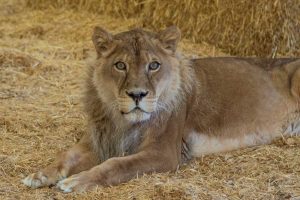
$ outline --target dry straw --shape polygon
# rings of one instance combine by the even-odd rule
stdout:
[[[39,0],[33,1],[27,0],[27,6],[34,8],[47,8],[51,7],[58,8],[72,8],[78,10],[86,10],[100,14],[107,14],[123,18],[134,17],[138,17],[142,26],[152,29],[157,29],[171,24],[175,24],[179,26],[183,32],[183,36],[196,42],[204,42],[215,46],[224,50],[224,52],[234,55],[253,56],[276,56],[277,54],[287,56],[300,56],[300,0],[277,0],[273,1],[267,0],[242,0],[238,1],[234,0],[165,0],[161,1],[151,0],[116,0],[112,1],[108,0]]]
[[[0,195],[0,199],[56,199],[60,200],[71,199],[106,199],[110,200],[129,199],[144,200],[151,199],[243,199],[247,200],[266,199],[291,199],[295,200],[300,198],[300,137],[281,138],[271,144],[195,159],[175,172],[169,173],[147,175],[118,186],[102,188],[82,194],[62,194],[54,188],[47,188],[32,190],[25,187],[19,180],[51,163],[58,152],[68,149],[86,132],[86,117],[82,111],[80,97],[83,77],[86,67],[83,59],[89,51],[94,51],[91,38],[93,27],[99,25],[115,32],[123,31],[133,26],[142,25],[154,29],[174,23],[179,25],[187,38],[180,43],[180,47],[184,52],[205,56],[223,56],[224,52],[214,46],[222,46],[228,52],[245,55],[270,55],[270,50],[257,48],[267,44],[273,48],[272,43],[265,43],[261,40],[255,42],[248,37],[253,30],[246,31],[248,35],[240,36],[237,31],[243,24],[223,17],[238,15],[225,10],[236,3],[232,0],[231,5],[226,1],[212,3],[201,1],[197,8],[194,1],[187,1],[179,7],[180,1],[161,0],[160,3],[153,1],[141,1],[106,0],[92,1],[25,0],[28,6],[37,9],[24,8],[21,0],[0,0]],[[286,42],[282,35],[278,39],[278,51],[283,55],[299,55],[294,42],[291,47],[285,48]],[[266,30],[258,29],[262,39],[265,33],[275,31],[275,24],[283,22],[269,17]],[[212,14],[213,5],[219,5],[219,18]],[[197,12],[199,8],[199,25],[191,26]],[[260,0],[257,4],[273,5],[274,2]],[[293,42],[297,37],[287,33],[284,34]],[[248,12],[239,7],[241,14],[246,17]],[[295,27],[286,25],[276,26],[280,30],[284,27]],[[263,21],[258,21],[256,25],[260,27]],[[282,7],[285,1],[276,3]],[[240,43],[236,43],[237,37],[241,37]],[[241,5],[250,3],[239,1]],[[192,39],[202,43],[192,43]],[[229,37],[230,31],[235,37]],[[195,9],[194,13],[187,10]],[[185,18],[178,16],[184,14]],[[287,13],[293,15],[292,11]]]

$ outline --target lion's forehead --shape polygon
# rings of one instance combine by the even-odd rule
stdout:
[[[132,54],[131,52],[125,51],[120,52],[116,57],[116,60],[120,60],[125,62],[129,64],[136,65],[145,64],[153,60],[158,60],[158,56],[152,52],[146,50],[142,50],[138,55]]]
[[[139,45],[134,45],[127,41],[126,41],[119,43],[119,44],[110,55],[109,57],[110,57],[111,62],[116,62],[121,61],[126,63],[132,66],[133,65],[141,66],[146,64],[154,60],[161,60],[160,58],[159,51],[154,49],[155,48],[141,47],[136,47]]]
[[[119,41],[118,48],[121,49],[132,57],[135,57],[144,54],[155,54],[156,51],[157,53],[158,48],[156,44],[157,42],[155,38],[151,36],[146,34],[147,33],[136,32],[130,33],[132,32],[126,32],[125,34],[121,35],[117,35],[116,38]]]

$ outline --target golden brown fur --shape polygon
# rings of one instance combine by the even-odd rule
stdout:
[[[200,156],[204,154],[226,151],[244,147],[267,143],[284,133],[296,134],[299,130],[298,117],[298,102],[300,91],[300,59],[294,59],[223,58],[207,58],[188,60],[176,53],[176,47],[180,37],[180,31],[175,27],[170,27],[163,31],[155,34],[138,29],[113,35],[100,28],[96,28],[93,36],[93,40],[97,53],[97,57],[89,67],[84,103],[88,118],[89,131],[78,144],[63,154],[51,165],[37,173],[28,176],[23,182],[33,188],[57,184],[58,188],[65,192],[86,190],[97,186],[114,185],[128,180],[139,174],[175,170],[177,166],[194,156]]]

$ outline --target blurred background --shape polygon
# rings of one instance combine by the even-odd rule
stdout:
[[[86,117],[81,108],[82,83],[84,79],[86,68],[85,60],[94,48],[91,39],[94,26],[100,26],[114,33],[137,27],[141,27],[154,31],[159,31],[167,26],[175,24],[181,29],[183,38],[179,48],[187,55],[195,57],[218,56],[300,57],[300,0],[91,0],[0,0],[0,199],[210,199],[300,199],[300,137],[281,138],[269,145],[244,149],[222,154],[205,156],[190,163],[174,173],[148,175],[119,186],[102,189],[84,194],[71,194],[65,195],[52,188],[33,190],[26,188],[19,180],[51,163],[58,152],[67,149],[80,139],[86,131]]]
[[[130,25],[144,27],[155,30],[174,24],[178,26],[182,31],[185,38],[198,43],[206,43],[221,49],[226,53],[231,55],[252,56],[275,56],[276,53],[283,56],[300,56],[300,1],[298,0],[228,0],[166,0],[162,1],[148,0],[55,0],[25,0],[25,7],[36,9],[56,9],[62,12],[66,10],[87,11],[94,14],[103,15],[110,17],[118,18],[119,22],[123,23],[125,19],[134,18],[138,21]],[[98,18],[99,22],[106,19]]]

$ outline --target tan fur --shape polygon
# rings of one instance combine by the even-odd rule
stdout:
[[[97,186],[114,185],[124,182],[140,174],[154,172],[162,172],[176,169],[178,165],[193,157],[267,143],[282,134],[297,134],[299,130],[298,102],[300,95],[300,59],[222,58],[206,58],[189,60],[180,55],[175,49],[180,38],[180,31],[174,26],[158,33],[153,33],[137,29],[113,35],[98,27],[94,31],[93,40],[98,55],[93,61],[89,68],[84,101],[88,119],[89,131],[78,144],[68,151],[62,154],[53,164],[37,173],[30,175],[23,180],[24,184],[34,188],[56,184],[63,192],[79,191],[86,190]],[[154,61],[161,63],[160,68],[151,71],[148,64]],[[119,61],[124,62],[126,66],[125,70],[115,66]]]

